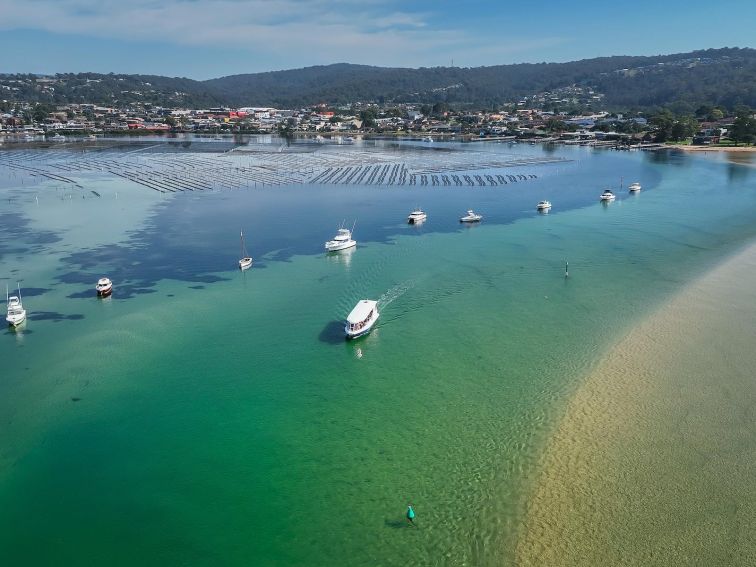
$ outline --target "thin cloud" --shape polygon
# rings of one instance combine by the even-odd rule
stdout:
[[[486,53],[489,61],[498,54],[522,51],[524,46],[538,45],[538,40],[494,39],[494,47],[478,34],[433,23],[433,13],[413,12],[397,2],[385,0],[133,0],[0,0],[0,30],[34,29],[57,34],[98,38],[102,40],[145,41],[196,48],[238,50],[240,57],[253,56],[256,68],[265,60],[290,61],[295,65],[346,61],[369,64],[413,66],[446,64],[451,55],[473,61]],[[545,45],[554,44],[548,38]]]

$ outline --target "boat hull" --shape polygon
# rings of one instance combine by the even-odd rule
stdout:
[[[112,293],[112,285],[111,287],[104,289],[100,290],[100,289],[96,290],[98,298],[99,297],[107,297],[111,295]]]
[[[16,327],[20,325],[25,322],[26,318],[26,314],[24,311],[23,315],[17,316],[6,316],[6,320],[9,326]]]
[[[253,262],[254,261],[250,258],[246,258],[239,261],[239,269],[243,271],[248,269],[252,266]]]
[[[348,327],[348,322],[345,326],[345,335],[347,340],[353,340],[359,338],[368,334],[372,330],[381,314],[376,313],[375,317],[366,326],[361,329],[357,331],[351,331]]]
[[[353,240],[344,242],[340,242],[336,244],[331,244],[330,242],[325,244],[325,248],[326,252],[332,252],[349,249],[356,246],[357,242]]]

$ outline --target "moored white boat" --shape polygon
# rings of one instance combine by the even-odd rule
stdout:
[[[546,211],[551,209],[552,205],[550,201],[540,201],[537,205],[537,210],[542,211]]]
[[[113,287],[112,281],[108,277],[104,277],[99,279],[95,287],[98,297],[106,297],[111,295]]]
[[[607,202],[614,201],[616,197],[612,191],[608,189],[607,189],[601,194],[600,199],[601,201],[605,201]]]
[[[434,141],[432,137],[428,136],[424,137],[422,139],[423,142],[431,143]]]
[[[634,182],[628,186],[629,191],[632,192],[637,192],[641,191],[641,184],[638,182]]]
[[[459,220],[464,223],[469,223],[478,222],[482,220],[482,215],[476,213],[472,210],[468,210],[466,215],[462,216]]]
[[[238,263],[240,270],[244,271],[252,266],[253,262],[252,258],[248,253],[246,249],[244,238],[243,231],[240,231],[241,253],[241,258]]]
[[[345,334],[348,339],[354,339],[369,333],[377,321],[379,316],[378,305],[377,301],[364,299],[359,301],[347,317],[345,324]]]
[[[408,217],[408,224],[417,224],[421,223],[426,220],[427,216],[425,212],[420,209],[415,209]]]
[[[330,240],[326,242],[324,246],[326,251],[329,252],[344,250],[356,246],[357,242],[352,239],[352,231],[343,227],[338,229],[336,235]]]
[[[20,287],[19,285],[18,292],[18,296],[9,296],[7,286],[6,289],[6,297],[7,309],[6,320],[8,324],[14,327],[18,326],[26,320],[26,311],[22,305]]]

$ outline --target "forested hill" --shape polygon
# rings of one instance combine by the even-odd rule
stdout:
[[[341,64],[284,71],[231,76],[207,81],[212,90],[233,104],[248,104],[290,107],[320,102],[345,103],[356,101],[430,102],[469,103],[485,106],[517,100],[522,97],[575,84],[592,87],[605,95],[605,105],[622,108],[658,106],[681,100],[695,104],[721,104],[729,107],[741,103],[756,107],[756,49],[718,49],[655,57],[616,56],[561,63],[519,64],[469,68],[447,67],[408,69]]]
[[[340,104],[358,101],[394,102],[444,102],[488,107],[538,93],[575,85],[590,87],[604,95],[602,106],[619,109],[640,109],[680,102],[695,106],[706,104],[733,107],[740,103],[756,108],[756,49],[723,48],[660,56],[614,56],[562,63],[519,64],[469,68],[445,67],[412,69],[340,64],[282,71],[237,75],[202,81],[188,79],[133,75],[66,74],[53,76],[53,83],[44,88],[29,75],[0,75],[1,98],[61,103],[68,102],[90,102],[114,104],[139,100],[169,106],[200,106],[219,105],[294,108],[317,103]]]

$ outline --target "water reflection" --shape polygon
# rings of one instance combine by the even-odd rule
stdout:
[[[337,251],[327,252],[325,255],[328,262],[336,264],[341,264],[348,268],[350,267],[352,261],[352,257],[356,250],[356,246],[346,249]]]

